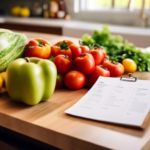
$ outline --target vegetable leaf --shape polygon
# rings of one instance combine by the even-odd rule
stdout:
[[[107,54],[109,57],[109,58],[111,61],[122,62],[123,59],[128,58],[134,60],[137,65],[137,70],[140,71],[146,71],[150,72],[150,53],[148,52],[143,52],[139,49],[134,46],[134,44],[129,42],[121,36],[119,35],[112,35],[109,30],[107,25],[103,25],[103,27],[102,31],[95,30],[91,36],[87,34],[83,35],[81,39],[84,44],[90,47],[95,44],[98,45],[99,45],[105,49],[106,49]]]

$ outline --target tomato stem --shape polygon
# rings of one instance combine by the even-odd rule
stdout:
[[[86,53],[82,53],[80,57],[82,58],[82,57],[86,56]]]
[[[40,38],[39,42],[39,46],[42,47],[44,46],[43,42]]]
[[[101,65],[100,64],[101,69],[102,67],[103,69],[108,71],[108,69],[104,67]]]
[[[113,63],[111,64],[118,65],[118,63],[114,61],[110,63]]]
[[[100,50],[100,48],[96,47],[95,47],[91,50]]]
[[[100,48],[102,47],[98,44],[93,44],[93,46],[91,47],[96,48]]]
[[[80,48],[82,46],[86,46],[86,43],[83,41],[79,40],[79,42]]]
[[[104,61],[109,61],[109,58],[107,54],[102,63],[106,62]]]
[[[68,59],[70,58],[66,55],[64,55],[65,60],[66,59]]]
[[[68,59],[72,61],[73,60],[66,55],[63,56],[65,57],[63,58]]]
[[[61,50],[68,50],[69,48],[69,44],[68,46],[67,42],[64,41],[59,45]]]

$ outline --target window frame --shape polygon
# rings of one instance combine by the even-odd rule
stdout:
[[[134,8],[129,8],[129,9],[125,7],[109,7],[103,8],[103,7],[92,9],[88,9],[87,2],[87,0],[74,0],[74,11],[75,13],[80,12],[97,12],[95,11],[100,12],[114,12],[112,11],[116,12],[120,12],[123,13],[123,12],[127,13],[126,12],[133,13],[137,13],[139,12],[140,14],[141,8],[136,8],[132,9]],[[148,13],[150,12],[150,7],[148,8],[145,7],[145,12]],[[75,9],[78,9],[78,11],[75,11]],[[76,8],[75,6],[76,4]]]
[[[83,8],[81,1],[83,2],[84,1],[86,2],[86,0],[74,0],[75,1],[73,2],[78,1],[78,11],[73,13],[75,13],[75,19],[87,21],[97,22],[104,23],[115,24],[119,25],[136,26],[142,26],[141,23],[143,21],[141,15],[140,17],[141,11],[141,9],[133,9],[135,10],[129,9],[125,9],[119,8],[121,9],[114,7],[116,8],[99,9],[93,10],[89,10],[85,9],[85,7]],[[103,17],[113,16],[111,17],[114,18],[106,21],[103,19],[98,18],[98,21],[96,18],[94,21],[93,17],[94,16],[99,16],[99,14],[103,14]],[[144,12],[145,13],[148,15],[148,21],[147,23],[149,27],[150,25],[150,9],[145,9]],[[118,20],[117,21],[118,15],[120,20]],[[122,19],[122,23],[121,21]],[[93,13],[93,16],[92,15]]]

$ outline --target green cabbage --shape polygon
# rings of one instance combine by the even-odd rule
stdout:
[[[27,37],[23,34],[16,33],[9,30],[4,29],[0,29],[0,72],[5,71],[10,62],[11,62],[17,58],[21,57],[23,53],[25,45],[26,45],[28,40],[27,41]]]

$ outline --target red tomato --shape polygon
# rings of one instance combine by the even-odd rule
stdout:
[[[117,77],[121,76],[124,72],[124,68],[122,64],[114,62],[106,61],[104,61],[103,66],[103,67],[107,68],[110,72],[110,77]]]
[[[58,74],[65,74],[69,71],[71,70],[72,66],[72,62],[67,56],[63,55],[59,55],[55,57],[54,62],[56,66]]]
[[[64,82],[67,88],[74,90],[78,90],[82,88],[85,84],[86,82],[86,78],[83,74],[78,71],[71,71],[67,73],[64,78]]]
[[[91,53],[95,61],[95,66],[100,65],[103,61],[105,57],[105,55],[101,49],[102,48],[95,47],[91,50],[90,54]]]
[[[106,50],[102,48],[100,48],[104,55],[104,59],[105,58],[107,54],[106,55]]]
[[[82,46],[80,47],[82,51],[82,53],[90,53],[90,50],[88,46]]]
[[[51,51],[51,44],[47,41],[43,39],[36,39],[29,41],[29,43],[25,46],[25,50],[24,54],[25,52],[25,57],[36,57],[44,59],[48,59],[50,57]]]
[[[63,77],[64,79],[63,75],[57,74],[56,87],[54,88],[58,89],[62,88],[64,84],[63,81]]]
[[[81,56],[82,52],[81,48],[74,44],[71,44],[70,47],[72,54],[72,58],[75,59],[77,57]]]
[[[97,80],[99,76],[109,77],[110,75],[110,73],[107,69],[100,66],[96,66],[93,72],[88,76],[87,81],[87,87],[89,87],[89,88],[93,86]]]
[[[60,47],[56,46],[52,46],[51,51],[51,56],[55,57],[60,54]]]
[[[60,41],[55,44],[54,45],[54,46],[58,46],[64,42],[68,44],[70,47],[71,44],[75,44],[71,41],[69,40],[63,40],[65,41]]]
[[[53,46],[52,45],[52,50],[51,54],[54,58],[55,57],[60,54],[68,56],[70,58],[72,58],[72,53],[69,47],[70,44],[71,46],[71,41],[64,40],[66,41],[61,41],[57,43]],[[72,43],[73,45],[73,42]]]
[[[85,75],[89,75],[94,69],[95,67],[95,63],[94,59],[92,55],[87,53],[83,53],[80,57],[75,58],[75,65],[76,69]]]

